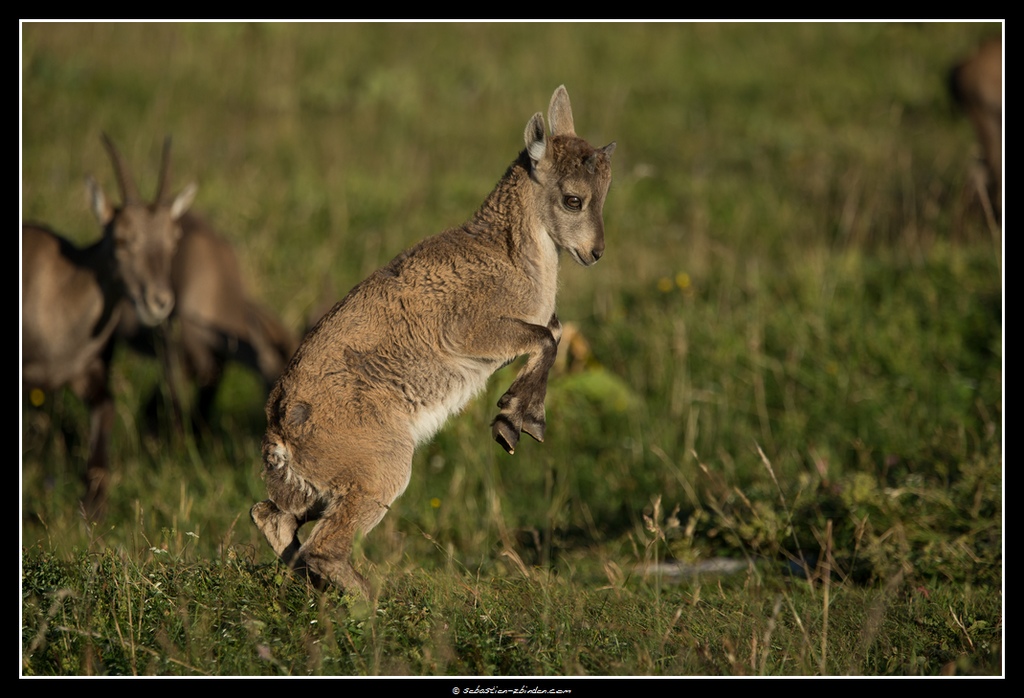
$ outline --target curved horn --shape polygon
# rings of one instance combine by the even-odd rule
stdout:
[[[590,174],[595,174],[599,158],[610,159],[611,155],[614,151],[617,143],[613,141],[607,145],[594,151],[594,152],[585,159],[584,165]]]
[[[154,203],[158,205],[164,203],[165,188],[169,180],[170,164],[170,156],[171,138],[168,134],[165,138],[163,148],[161,165]]]
[[[106,133],[102,133],[102,139],[114,166],[115,174],[121,193],[123,203],[136,203],[141,201],[137,186],[127,166],[118,150]]]

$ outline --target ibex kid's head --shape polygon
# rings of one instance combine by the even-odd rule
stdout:
[[[124,287],[126,297],[131,300],[141,321],[153,327],[168,317],[174,305],[174,295],[171,285],[171,265],[182,232],[178,221],[191,204],[196,192],[196,184],[190,184],[172,200],[166,200],[164,191],[169,169],[170,137],[165,140],[157,192],[152,204],[144,202],[139,194],[137,185],[121,155],[108,136],[103,134],[103,142],[111,159],[122,198],[122,205],[118,208],[112,205],[93,177],[87,178],[92,210],[102,226],[108,243],[113,245],[116,271]]]
[[[584,266],[594,265],[603,254],[605,247],[602,208],[611,180],[610,157],[616,146],[615,141],[597,150],[575,134],[569,97],[564,85],[556,89],[551,99],[548,116],[552,136],[546,137],[542,113],[536,113],[527,124],[524,137],[532,167],[531,176],[536,185],[538,214],[543,225],[558,247],[567,250],[576,262]]]

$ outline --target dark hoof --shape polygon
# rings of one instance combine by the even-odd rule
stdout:
[[[526,433],[539,442],[543,442],[546,428],[546,423],[543,421],[534,421],[528,420],[523,423],[522,431]]]
[[[494,438],[509,454],[513,454],[515,447],[518,442],[520,433],[511,423],[505,415],[498,415],[492,424],[492,434]]]

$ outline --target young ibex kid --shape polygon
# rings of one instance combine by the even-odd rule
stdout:
[[[492,435],[511,455],[523,431],[539,441],[544,438],[546,381],[562,330],[555,313],[559,249],[566,251],[579,265],[592,266],[605,250],[602,208],[611,181],[610,158],[616,143],[596,149],[575,134],[569,98],[563,85],[553,93],[548,113],[551,135],[547,137],[541,112],[530,118],[525,131],[526,146],[470,221],[418,243],[359,284],[311,329],[272,391],[266,407],[268,427],[263,443],[263,475],[270,497],[251,508],[252,519],[281,559],[319,584],[326,580],[354,593],[368,595],[370,587],[349,561],[355,535],[373,529],[410,481],[413,448],[429,438],[480,389],[492,373],[522,354],[530,357],[498,403],[500,410],[492,425]],[[298,540],[297,530],[309,521],[318,521],[303,544]]]

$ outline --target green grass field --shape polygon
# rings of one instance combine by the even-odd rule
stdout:
[[[525,123],[563,82],[570,93],[578,133],[596,145],[618,141],[605,214],[607,254],[590,270],[563,260],[558,317],[579,327],[590,354],[550,377],[547,442],[525,441],[511,458],[489,437],[496,401],[515,375],[507,368],[417,456],[409,489],[357,550],[356,564],[378,590],[370,605],[331,590],[321,594],[283,568],[248,518],[249,506],[266,495],[259,474],[265,395],[257,377],[234,366],[218,399],[212,435],[203,441],[143,427],[139,406],[163,383],[157,362],[119,349],[112,382],[117,401],[109,511],[103,522],[87,524],[79,512],[88,416],[70,393],[47,394],[41,408],[21,400],[21,675],[436,675],[445,676],[730,675],[1003,675],[1003,302],[1001,230],[986,221],[971,174],[977,159],[973,131],[945,93],[946,72],[984,37],[1001,32],[1000,23],[244,24],[24,23],[22,31],[22,220],[44,221],[82,244],[100,235],[84,196],[86,174],[117,191],[99,133],[109,132],[133,166],[144,194],[153,192],[163,136],[173,135],[173,188],[198,181],[196,208],[235,245],[252,293],[298,334],[316,312],[411,243],[469,218],[522,147]]]

